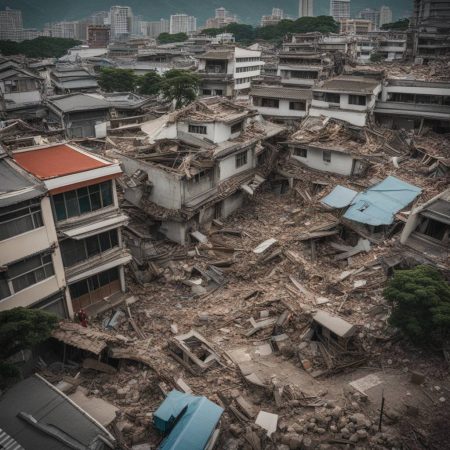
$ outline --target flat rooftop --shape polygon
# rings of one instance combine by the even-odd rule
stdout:
[[[372,78],[356,76],[342,76],[342,75],[323,82],[322,86],[316,86],[318,87],[313,89],[320,91],[322,90],[340,92],[355,92],[363,94],[371,94],[381,83],[381,82]]]
[[[46,180],[63,176],[87,171],[112,165],[111,163],[81,150],[75,148],[66,144],[62,144],[53,146],[37,148],[14,153],[13,157],[17,164],[40,180]]]

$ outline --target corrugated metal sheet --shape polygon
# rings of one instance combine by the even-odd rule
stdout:
[[[352,201],[358,193],[353,190],[340,185],[337,185],[328,195],[321,200],[322,203],[328,206],[335,208],[342,208],[346,207],[350,205]]]
[[[391,224],[394,219],[394,215],[411,203],[423,190],[411,184],[405,182],[393,176],[389,176],[384,180],[356,196],[352,202],[352,204],[346,212],[343,218],[361,223],[374,226]]]
[[[158,448],[161,450],[204,450],[209,440],[217,425],[224,410],[221,407],[210,401],[205,397],[197,397],[174,390],[170,392],[165,400],[154,414],[154,422],[156,427],[163,432],[167,432],[171,429],[170,433],[163,441]]]
[[[4,207],[24,201],[39,197],[44,195],[45,189],[36,184],[33,183],[17,171],[4,160],[0,160],[0,207]],[[5,194],[12,194],[10,195],[3,195]]]

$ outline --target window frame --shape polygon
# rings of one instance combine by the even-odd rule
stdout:
[[[305,148],[299,147],[295,147],[293,151],[293,155],[299,157],[303,158],[307,158],[308,154],[308,150]]]
[[[331,150],[322,150],[322,157],[323,161],[327,163],[331,163],[331,154],[332,154]]]
[[[55,221],[60,222],[65,221],[73,218],[82,216],[86,214],[90,214],[108,207],[114,205],[113,183],[111,179],[103,182],[83,187],[73,190],[54,195],[52,195],[52,206],[54,213]],[[93,208],[93,200],[97,195],[99,202],[99,207]],[[72,212],[69,216],[68,202],[67,198],[68,196],[71,203],[72,201]],[[86,207],[88,203],[89,208]]]
[[[362,106],[366,106],[367,104],[367,100],[366,96],[362,95],[349,94],[348,101],[349,104],[351,105]],[[360,102],[363,101],[363,103]]]
[[[55,270],[53,262],[52,254],[48,252],[45,252],[24,258],[9,265],[6,271],[1,273],[1,280],[6,288],[7,285],[9,295],[3,296],[0,295],[0,301],[12,296],[26,289],[50,278],[55,275]],[[37,258],[39,258],[38,264],[34,266],[13,275],[9,273],[20,265]],[[18,284],[23,281],[23,285]]]
[[[207,135],[207,126],[205,125],[200,125],[188,124],[188,132],[191,133],[196,134]]]
[[[238,169],[244,166],[248,163],[248,150],[244,150],[235,155],[235,168]]]
[[[0,241],[9,239],[39,228],[44,227],[43,217],[40,197],[38,200],[34,199],[8,206],[0,209]],[[30,216],[32,226],[24,231],[19,231],[18,221],[26,218]],[[10,224],[16,222],[16,224],[10,232],[15,234],[11,234],[5,233],[6,237],[3,237],[3,231],[6,229],[1,226],[4,224]],[[2,219],[8,215],[13,217]]]

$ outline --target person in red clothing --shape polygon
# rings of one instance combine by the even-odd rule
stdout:
[[[82,326],[85,327],[87,327],[88,323],[88,317],[86,313],[83,309],[80,309],[77,314],[77,318]]]

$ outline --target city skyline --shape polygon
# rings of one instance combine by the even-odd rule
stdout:
[[[51,22],[80,20],[98,11],[107,10],[116,5],[131,7],[134,14],[142,16],[145,21],[156,21],[162,18],[168,19],[171,14],[183,13],[197,18],[197,25],[203,25],[208,18],[214,17],[215,9],[223,7],[238,16],[240,22],[256,25],[260,23],[261,17],[269,14],[274,7],[282,9],[287,16],[298,17],[299,0],[283,0],[276,2],[269,0],[243,3],[236,0],[227,0],[208,2],[204,0],[193,2],[191,6],[186,7],[186,3],[181,3],[176,0],[168,5],[163,0],[153,0],[150,4],[141,0],[129,0],[125,2],[119,2],[104,0],[96,1],[94,5],[86,0],[79,0],[76,5],[63,5],[53,0],[45,0],[31,5],[24,0],[0,0],[0,10],[8,6],[13,9],[21,9],[23,13],[24,28],[43,28],[45,23]],[[406,15],[412,11],[412,0],[401,0],[397,2],[384,1],[370,2],[366,0],[352,0],[351,5],[351,16],[356,17],[359,11],[369,7],[377,9],[384,5],[389,6],[392,10],[394,20]],[[314,15],[329,15],[329,0],[314,0]]]

